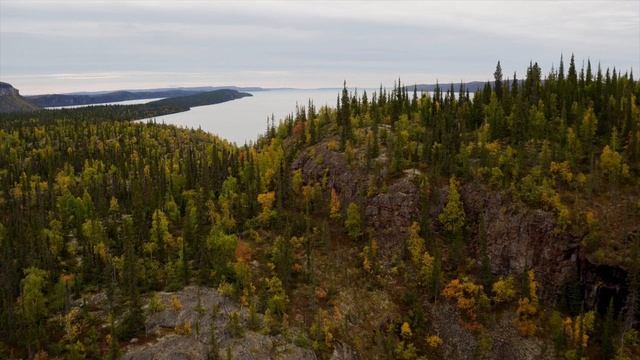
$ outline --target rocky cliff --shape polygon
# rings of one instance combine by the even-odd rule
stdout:
[[[301,170],[304,181],[309,184],[316,183],[324,183],[328,195],[333,188],[339,196],[344,209],[352,202],[358,203],[363,212],[363,218],[366,225],[374,230],[374,236],[378,242],[382,252],[390,256],[397,252],[398,245],[402,243],[408,234],[407,230],[411,223],[416,220],[419,212],[419,195],[416,183],[418,172],[412,171],[397,179],[390,184],[386,191],[381,191],[374,194],[367,194],[370,180],[365,169],[355,164],[349,164],[345,155],[341,152],[330,150],[329,142],[323,142],[304,150],[292,164],[292,170]],[[379,161],[384,162],[384,158]]]
[[[0,112],[6,113],[9,112],[15,112],[34,111],[39,109],[39,107],[31,103],[19,94],[19,91],[9,84],[8,83],[0,82]]]
[[[8,83],[0,82],[0,96],[2,96],[19,95],[19,91],[9,84]]]
[[[541,210],[530,210],[501,192],[491,190],[476,184],[467,184],[460,191],[467,216],[470,239],[468,245],[477,249],[479,220],[481,216],[485,216],[488,253],[491,262],[492,272],[496,275],[520,273],[533,268],[540,276],[546,290],[551,294],[556,294],[566,278],[572,275],[577,275],[578,239],[557,230],[555,218],[552,213]],[[367,178],[365,170],[349,163],[343,153],[329,150],[326,142],[304,150],[293,164],[293,169],[300,169],[306,183],[321,182],[326,177],[326,187],[337,191],[344,206],[350,202],[361,202],[366,225],[372,228],[381,247],[390,255],[398,251],[407,235],[407,229],[413,221],[418,221],[421,206],[428,206],[432,219],[436,219],[446,202],[447,194],[446,187],[438,191],[432,204],[420,204],[420,196],[417,184],[420,174],[418,170],[407,171],[390,182],[383,191],[367,196]],[[438,228],[437,220],[434,220],[434,228]]]
[[[485,236],[492,275],[497,276],[522,273],[534,269],[542,290],[541,297],[549,306],[571,300],[565,299],[567,291],[574,291],[576,296],[584,299],[588,308],[602,310],[614,297],[617,310],[624,309],[627,292],[626,271],[618,266],[597,265],[580,252],[581,237],[561,230],[553,212],[528,207],[505,192],[494,190],[474,182],[464,184],[460,190],[467,220],[467,247],[480,259],[480,236]],[[291,168],[300,170],[306,183],[323,183],[326,187],[325,195],[333,188],[339,195],[344,209],[349,202],[360,203],[366,226],[372,229],[383,255],[389,259],[400,252],[408,233],[407,229],[413,221],[417,221],[423,206],[427,206],[436,234],[441,230],[437,218],[447,200],[447,187],[436,189],[430,204],[421,204],[418,185],[421,173],[415,169],[407,170],[372,194],[368,194],[370,180],[367,170],[356,160],[349,163],[344,153],[330,150],[329,140],[303,150],[293,163]],[[482,217],[485,222],[484,235],[480,234],[480,223]],[[385,172],[385,155],[378,158]],[[568,289],[577,284],[582,284],[575,288]]]
[[[479,257],[478,238],[485,236],[487,244],[487,253],[493,275],[520,274],[533,268],[538,279],[542,284],[543,298],[554,301],[567,280],[578,276],[578,260],[579,239],[559,230],[553,213],[538,209],[529,209],[502,192],[494,191],[474,183],[463,186],[461,194],[468,220],[473,224],[469,227],[473,241],[472,246]],[[485,234],[480,234],[481,229],[479,225],[481,217],[485,217]]]

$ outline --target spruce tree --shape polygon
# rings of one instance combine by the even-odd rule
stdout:
[[[518,89],[519,85],[516,72],[514,72],[513,77],[511,88],[511,93],[513,98],[516,98],[518,95]]]
[[[501,100],[503,96],[503,76],[500,61],[498,61],[495,72],[494,73],[494,90],[499,100],[500,99]]]
[[[570,107],[576,99],[576,94],[578,83],[578,79],[574,56],[572,53],[567,78],[567,91],[565,95],[567,96],[566,102]]]
[[[134,336],[144,329],[144,317],[142,309],[137,281],[137,265],[136,251],[134,246],[135,233],[133,221],[130,216],[123,217],[124,235],[123,273],[123,288],[127,301],[127,310],[125,317],[120,326],[119,334],[121,338],[130,338]]]
[[[561,83],[564,81],[565,77],[564,70],[564,66],[563,57],[561,54],[561,57],[558,72],[558,82]]]
[[[591,65],[590,60],[589,58],[587,62],[586,79],[586,85],[588,86],[592,84],[593,78],[592,68]]]
[[[341,127],[341,143],[340,145],[343,152],[346,147],[347,142],[352,139],[351,108],[349,93],[346,87],[346,81],[344,81],[342,93],[340,100],[340,111],[338,112],[338,116],[340,120]]]
[[[612,359],[615,354],[614,338],[615,322],[615,309],[613,300],[613,296],[610,300],[605,317],[602,324],[601,334],[601,339],[602,345],[601,347],[602,359],[609,360],[607,359]]]

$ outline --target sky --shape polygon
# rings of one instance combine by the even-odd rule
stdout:
[[[588,58],[594,63],[640,73],[640,1],[409,1],[405,2],[301,1],[99,1],[88,0],[64,1],[0,0],[0,81],[10,82],[24,94],[185,86],[248,86],[312,88],[341,86],[345,79],[350,86],[365,87],[389,86],[399,77],[407,84],[489,80],[499,59],[505,74],[523,73],[530,61],[537,61],[545,72],[558,63],[562,53],[567,61],[574,52],[579,65]]]

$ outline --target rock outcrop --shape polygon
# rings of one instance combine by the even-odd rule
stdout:
[[[0,82],[0,113],[34,111],[39,109],[39,107],[31,103],[19,94],[19,91],[9,84],[8,83]]]
[[[292,164],[292,170],[301,170],[304,181],[309,184],[318,183],[323,184],[328,189],[334,189],[339,195],[343,204],[359,200],[362,195],[366,194],[367,184],[366,174],[363,170],[349,164],[344,153],[330,150],[327,141],[314,146],[308,147],[296,158]]]
[[[481,216],[485,217],[487,246],[492,272],[496,275],[519,273],[532,269],[536,271],[538,279],[543,285],[544,297],[551,300],[559,293],[566,280],[578,274],[578,240],[565,233],[558,231],[554,214],[543,210],[531,210],[499,191],[493,191],[475,183],[471,183],[461,187],[461,195],[470,229],[470,250],[478,251],[478,226]],[[365,170],[349,164],[343,153],[329,150],[325,142],[304,150],[292,164],[294,170],[300,169],[306,183],[324,183],[327,189],[334,189],[340,196],[342,203],[359,202],[363,211],[365,224],[373,230],[382,254],[388,258],[397,254],[408,234],[408,228],[412,222],[418,220],[420,209],[420,197],[416,179],[420,173],[416,170],[407,171],[388,185],[386,190],[371,197],[366,196],[368,181]],[[439,191],[430,207],[431,217],[435,220],[446,203],[446,188]]]
[[[446,303],[440,304],[424,304],[430,315],[431,324],[435,333],[446,340],[443,344],[442,353],[446,359],[470,360],[479,358],[487,359],[522,360],[555,359],[555,357],[551,352],[553,347],[537,337],[521,337],[512,325],[516,313],[509,311],[498,314],[496,321],[485,330],[487,336],[483,339],[463,326],[459,320],[459,314],[454,307]]]
[[[0,82],[0,96],[2,96],[19,95],[19,91],[9,84],[8,83]]]
[[[281,336],[266,335],[258,331],[249,330],[247,325],[248,311],[214,289],[189,286],[178,292],[172,293],[158,293],[159,303],[163,304],[163,309],[148,315],[145,324],[148,341],[131,343],[127,346],[123,360],[165,360],[173,359],[206,360],[211,349],[211,330],[215,330],[215,337],[220,358],[224,358],[229,351],[233,359],[262,360],[272,359],[289,360],[315,360],[316,356],[312,350],[299,347],[291,343]],[[233,330],[229,320],[237,314],[239,321],[240,333]],[[212,316],[215,307],[217,315]]]
[[[401,245],[408,235],[408,229],[413,221],[417,220],[419,212],[419,195],[418,188],[415,183],[416,174],[408,174],[394,181],[388,188],[386,192],[377,194],[373,197],[366,200],[364,215],[366,223],[374,230],[374,235],[379,245],[383,255],[392,255],[401,249]]]
[[[407,236],[408,228],[418,217],[419,201],[419,193],[415,182],[416,176],[420,174],[416,171],[408,172],[388,185],[387,191],[379,193],[371,197],[367,197],[368,179],[365,169],[349,164],[344,153],[329,150],[327,143],[321,143],[303,151],[292,164],[292,170],[301,170],[304,181],[309,184],[316,183],[325,184],[327,196],[332,188],[339,196],[344,208],[351,202],[358,202],[363,212],[363,216],[366,226],[374,230],[374,236],[378,242],[381,252],[389,257],[394,254]]]
[[[356,353],[352,348],[347,345],[343,343],[337,342],[334,347],[334,351],[332,353],[330,360],[358,360],[358,357]]]

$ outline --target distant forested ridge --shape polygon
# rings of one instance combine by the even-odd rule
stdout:
[[[269,120],[266,133],[253,144],[240,147],[205,132],[164,125],[115,120],[117,107],[98,107],[77,112],[35,112],[29,117],[11,113],[0,120],[0,358],[119,358],[142,348],[165,355],[169,344],[185,344],[201,358],[217,359],[245,339],[268,333],[280,340],[266,345],[280,348],[281,341],[294,342],[324,360],[345,352],[363,359],[502,359],[507,358],[636,359],[640,353],[640,86],[632,72],[587,65],[580,70],[573,58],[544,74],[537,63],[530,63],[523,77],[505,78],[498,62],[492,82],[472,94],[463,86],[421,94],[398,81],[391,90],[351,92],[344,86],[334,107],[299,106],[278,124]],[[201,288],[240,304],[225,329],[200,327],[201,314],[227,312],[226,308],[201,309]],[[146,319],[168,318],[186,308],[174,291],[181,290],[199,315],[149,333]],[[198,105],[202,98],[182,98],[183,103],[163,102],[155,106],[173,108]]]
[[[101,94],[89,95],[54,94],[26,96],[27,99],[41,107],[58,107],[96,104],[143,99],[164,98],[190,95],[198,93],[198,91],[178,90],[166,90],[168,91],[148,92],[140,92],[118,91]]]
[[[215,87],[195,87],[191,88],[159,89],[105,92],[82,94],[56,94],[36,95],[24,96],[28,101],[41,107],[54,107],[99,104],[132,100],[162,98],[170,98],[191,95],[219,90],[254,91],[262,90],[261,88]]]
[[[151,108],[171,106],[180,107],[189,107],[187,108],[202,106],[228,101],[244,97],[251,96],[251,94],[228,89],[222,89],[220,90],[216,90],[209,92],[199,93],[187,96],[173,97],[159,100],[144,104]]]
[[[27,119],[36,118],[41,120],[68,119],[68,118],[90,120],[133,120],[144,119],[163,115],[187,111],[192,107],[216,104],[252,95],[248,93],[240,92],[234,90],[222,89],[212,91],[158,100],[143,104],[121,105],[98,105],[74,108],[52,109],[43,109],[34,113],[8,114],[0,114],[0,121],[14,121],[17,119]]]

